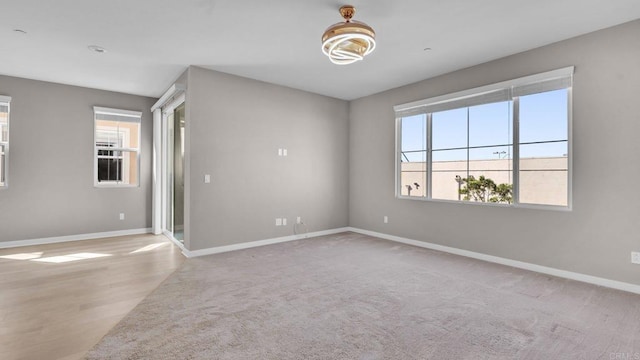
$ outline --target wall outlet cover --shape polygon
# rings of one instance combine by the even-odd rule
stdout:
[[[631,255],[631,262],[635,264],[640,264],[640,252],[632,252]]]

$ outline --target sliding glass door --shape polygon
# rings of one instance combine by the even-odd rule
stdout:
[[[163,108],[163,147],[164,159],[163,174],[165,186],[164,216],[165,230],[178,241],[184,242],[184,141],[185,119],[185,106],[184,99],[181,99]]]

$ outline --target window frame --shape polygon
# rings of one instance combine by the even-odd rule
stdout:
[[[125,188],[140,187],[141,152],[142,118],[142,112],[94,106],[93,135],[93,156],[94,162],[93,171],[94,187],[101,188]],[[123,146],[119,147],[108,148],[109,151],[132,152],[136,152],[136,183],[132,184],[124,183],[124,174],[122,181],[98,181],[98,167],[99,157],[105,158],[99,155],[99,150],[105,150],[105,147],[99,147],[97,143],[99,138],[98,135],[99,130],[98,121],[110,121],[134,123],[138,125],[138,132],[137,147],[127,147]],[[113,116],[123,118],[122,120],[108,119],[99,118],[99,115]],[[124,169],[124,154],[121,165]]]
[[[10,146],[10,130],[11,118],[10,120],[11,107],[10,103],[12,98],[9,96],[0,95],[0,105],[3,105],[7,107],[7,141],[2,141],[0,132],[0,145],[3,145],[4,158],[3,167],[0,171],[4,174],[4,182],[2,182],[0,186],[0,190],[8,189],[9,185],[9,168]]]
[[[564,68],[505,81],[493,84],[394,106],[395,116],[395,174],[394,179],[395,195],[396,199],[403,199],[458,204],[536,209],[566,211],[571,211],[573,202],[572,186],[573,182],[573,82],[574,65]],[[422,110],[430,107],[468,99],[498,91],[506,88],[509,92],[512,103],[511,125],[513,129],[512,140],[513,153],[512,162],[512,170],[513,200],[512,204],[441,199],[432,199],[432,130],[431,126],[432,114],[437,111],[426,112]],[[568,85],[563,87],[567,92],[567,205],[536,204],[519,202],[520,179],[520,130],[519,123],[520,111],[519,107],[521,95],[513,95],[511,90],[517,87],[535,86],[538,84],[559,79],[568,79]],[[423,113],[427,122],[426,139],[426,187],[424,196],[413,196],[403,195],[401,187],[402,165],[402,118]],[[541,90],[530,94],[542,93],[550,90]],[[475,105],[453,107],[456,108],[470,107]]]

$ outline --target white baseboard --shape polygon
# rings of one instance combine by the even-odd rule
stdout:
[[[308,238],[316,237],[335,234],[350,231],[349,228],[339,228],[303,234],[287,236],[283,237],[261,240],[243,243],[224,246],[203,249],[190,251],[183,248],[183,254],[189,258],[215,254],[220,253],[244,249],[268,245],[292,241]]]
[[[151,228],[144,228],[140,229],[136,229],[124,230],[105,232],[73,235],[53,237],[23,240],[3,242],[0,242],[0,249],[18,247],[40,245],[76,241],[122,236],[131,235],[137,235],[151,233]]]
[[[174,237],[172,233],[166,230],[162,230],[162,234],[181,250],[182,254],[186,257],[188,257],[187,254],[190,251],[185,247],[184,243],[178,240]]]
[[[632,284],[573,272],[504,258],[470,251],[411,239],[396,236],[357,228],[349,227],[349,231],[410,245],[444,252],[476,259],[531,271],[582,282],[610,288],[638,294],[640,294],[640,285]]]

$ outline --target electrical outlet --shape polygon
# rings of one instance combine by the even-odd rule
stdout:
[[[287,220],[288,219],[284,218],[282,220],[282,225],[285,226],[287,225]]]
[[[119,220],[123,220],[125,219],[125,215],[124,213],[120,213],[119,216]]]
[[[299,215],[296,219],[296,223],[299,224],[301,223],[301,218]]]
[[[388,216],[384,216],[383,218],[383,222],[386,223],[388,223]]]
[[[276,218],[275,221],[275,225],[278,226],[282,226],[282,218]]]
[[[640,252],[631,252],[631,262],[634,264],[640,264]]]

